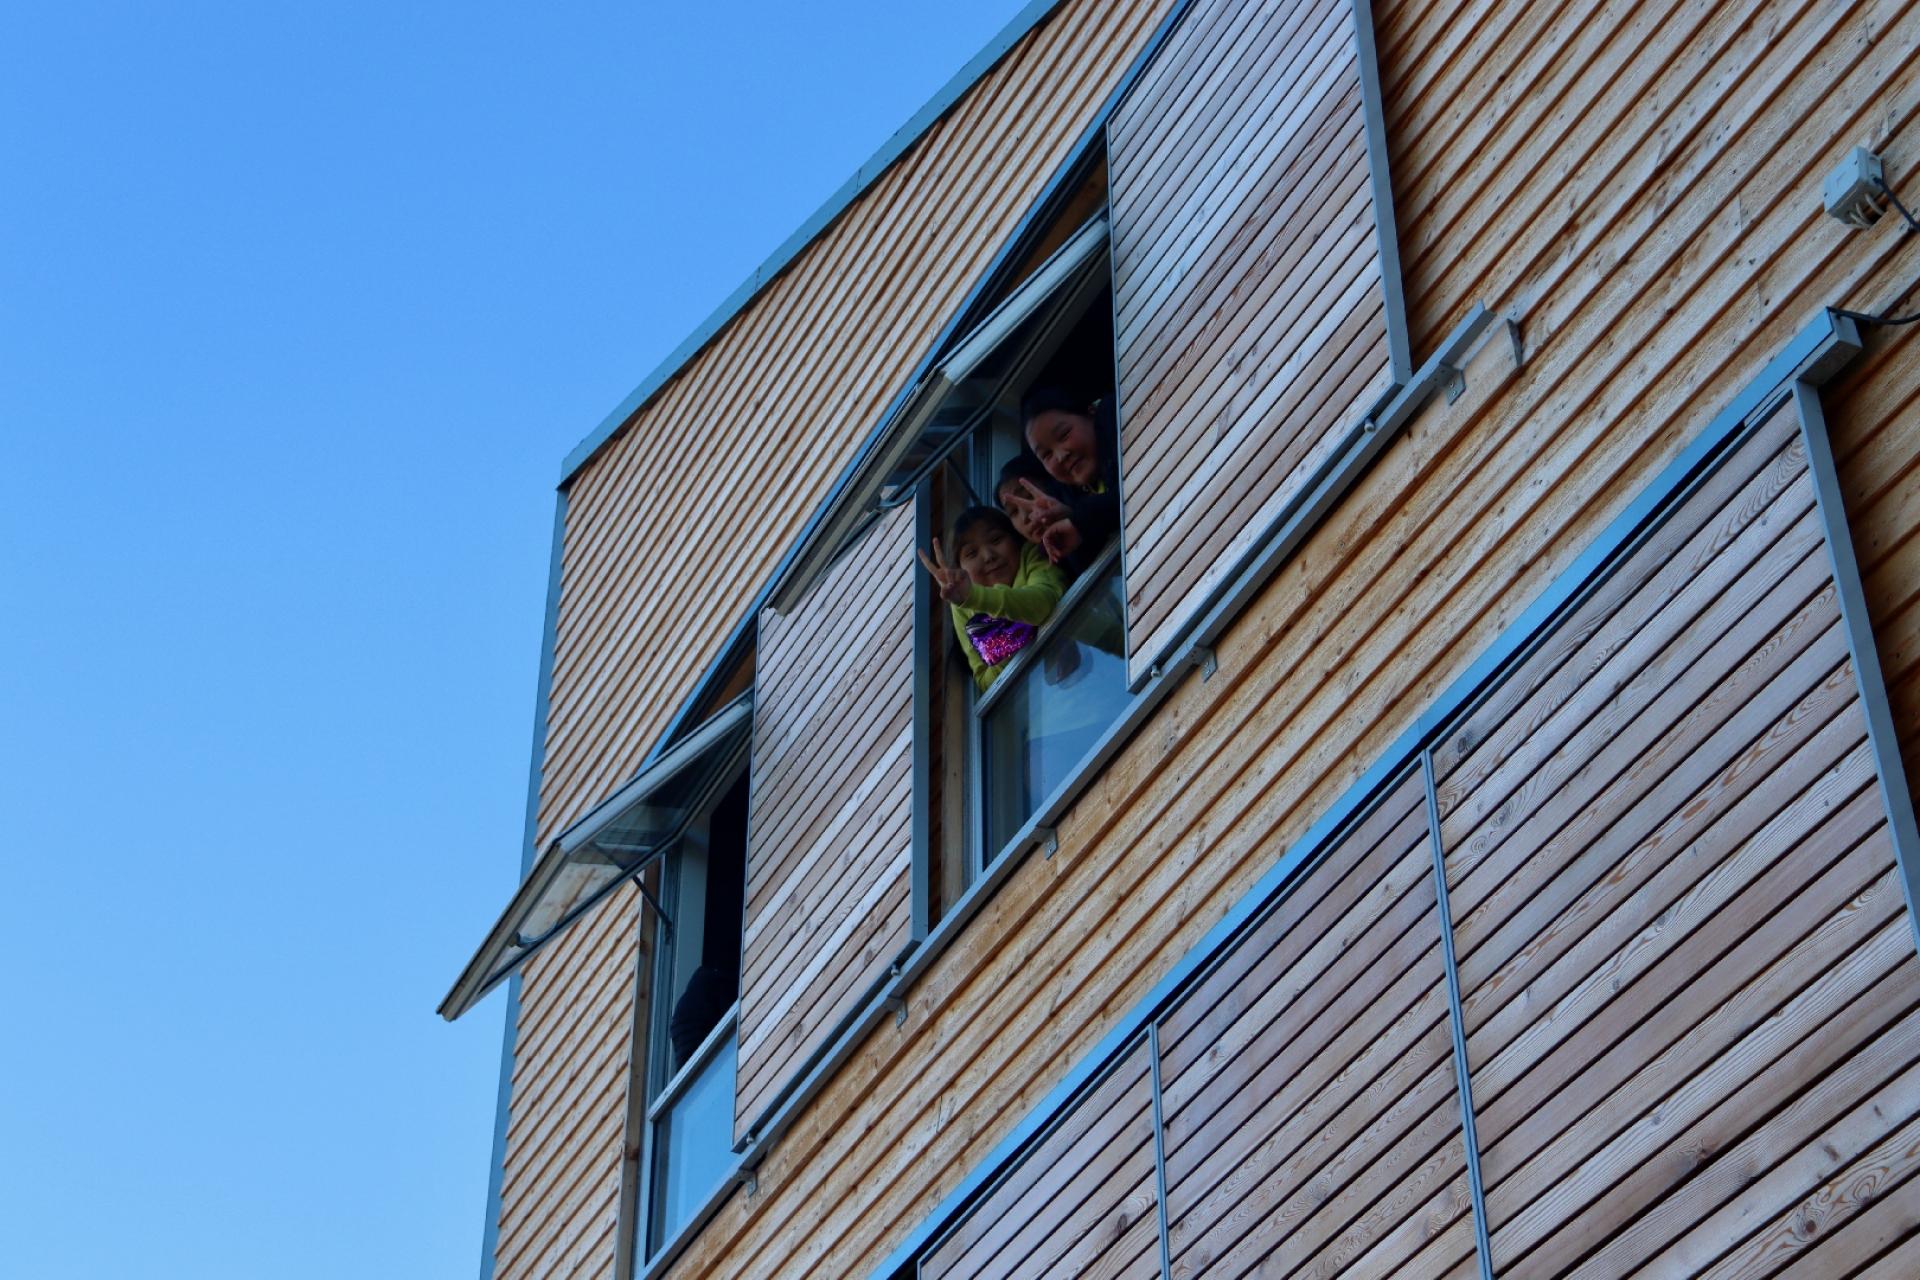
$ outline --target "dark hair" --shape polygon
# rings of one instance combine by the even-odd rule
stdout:
[[[1009,518],[998,509],[984,506],[971,506],[962,511],[954,521],[949,534],[948,545],[953,554],[957,556],[959,542],[971,531],[984,524],[1004,533],[1017,543],[1021,541]]]
[[[1036,416],[1053,411],[1062,411],[1091,418],[1090,397],[1076,394],[1058,385],[1044,385],[1029,389],[1021,400],[1020,417],[1023,433]]]
[[[994,487],[995,500],[1000,502],[1003,491],[1012,483],[1019,480],[1026,480],[1043,493],[1055,494],[1056,483],[1033,454],[1024,451],[1009,460],[1001,469]]]

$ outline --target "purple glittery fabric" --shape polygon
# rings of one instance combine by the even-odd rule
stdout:
[[[984,664],[993,666],[1015,655],[1032,641],[1036,634],[1036,628],[1032,625],[980,613],[972,616],[966,628],[969,639]]]

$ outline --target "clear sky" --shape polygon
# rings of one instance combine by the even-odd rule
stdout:
[[[1021,7],[1019,0],[827,0],[798,4],[121,3],[19,0],[0,11],[0,772],[11,970],[0,1064],[0,1277],[472,1278],[477,1268],[504,992],[450,1028],[433,1009],[515,883],[554,485],[562,457],[718,302]]]

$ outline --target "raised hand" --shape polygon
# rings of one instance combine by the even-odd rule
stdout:
[[[1042,532],[1040,544],[1051,562],[1057,564],[1073,554],[1081,546],[1081,535],[1071,519],[1062,518],[1048,524]]]
[[[1018,481],[1022,499],[1030,511],[1032,521],[1043,528],[1068,518],[1069,510],[1066,504],[1035,486],[1030,480],[1023,478]]]
[[[946,561],[940,540],[936,537],[932,544],[932,558],[924,551],[917,551],[920,562],[934,579],[941,598],[952,604],[959,605],[964,603],[972,584],[968,572],[956,564],[950,566]]]

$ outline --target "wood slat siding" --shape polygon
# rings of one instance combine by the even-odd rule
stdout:
[[[910,936],[914,636],[913,599],[915,509],[910,503],[884,516],[832,565],[807,598],[789,614],[761,611],[750,779],[751,800],[736,1089],[736,1138],[744,1138],[777,1093],[904,948]]]
[[[1059,824],[1059,853],[1027,859],[909,993],[906,1024],[882,1023],[772,1149],[753,1196],[733,1196],[672,1269],[673,1277],[867,1276],[1350,785],[1825,302],[1879,308],[1920,271],[1920,247],[1892,223],[1850,234],[1819,213],[1819,178],[1851,144],[1875,145],[1896,175],[1919,168],[1920,14],[1909,3],[1709,4],[1382,0],[1374,6],[1416,363],[1477,299],[1521,323],[1527,360],[1515,376],[1424,410],[1217,643],[1219,673],[1183,683]],[[1830,410],[1881,655],[1904,732],[1920,725],[1920,561],[1913,532],[1920,342],[1881,334]],[[580,1162],[553,1229],[578,1240],[579,1271],[512,1261],[502,1275],[606,1274],[593,1239],[612,1169]],[[574,750],[619,752],[667,714],[617,691],[602,710],[573,694]],[[562,1043],[589,1042],[600,1019],[579,1020],[555,982],[534,1013]],[[542,1090],[578,1069],[571,1049],[523,1066],[520,1089]],[[1911,1237],[1861,1274],[1909,1277]],[[1912,1182],[1842,1228],[1869,1231]],[[502,1238],[545,1232],[548,1220],[513,1216]],[[1070,65],[1112,66],[1100,43]]]
[[[1644,1266],[1679,1275],[1844,1274],[1920,1226],[1920,1211],[1889,1210],[1864,1257],[1838,1230],[1920,1171],[1920,972],[1797,418],[1790,405],[1776,412],[1435,754],[1436,781],[1494,1265],[1502,1273],[1615,1277]]]
[[[1022,41],[664,389],[571,484],[538,827],[543,844],[633,773],[860,441],[1055,170],[1172,0],[1071,0]],[[496,1280],[558,1280],[611,1275],[619,1204],[619,1146],[629,1077],[639,895],[624,889],[526,967],[495,1269]]]
[[[1392,379],[1351,0],[1197,0],[1115,115],[1109,131],[1117,360],[1120,391],[1130,678],[1138,680],[1161,658],[1209,593]]]
[[[1073,1277],[1099,1277],[1103,1280],[1151,1280],[1161,1275],[1150,1061],[1144,1038],[1103,1081],[1085,1095],[920,1262],[920,1280],[1066,1280]]]
[[[1174,1276],[1228,1280],[1245,1275],[1444,1277],[1474,1255],[1474,1241],[1423,776],[1416,771],[1346,838],[1166,1016],[1160,1030],[1171,1255]]]

